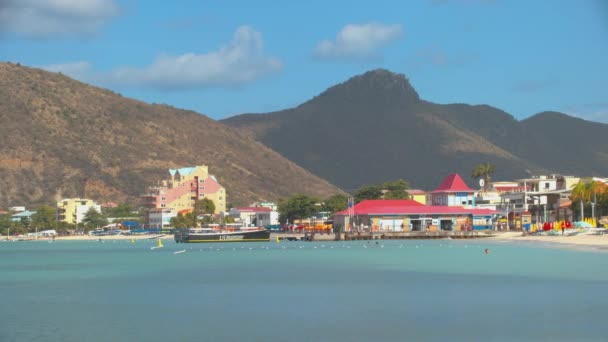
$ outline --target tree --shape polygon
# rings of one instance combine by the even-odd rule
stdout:
[[[488,190],[490,186],[491,175],[495,172],[496,166],[489,163],[484,163],[486,164],[477,164],[472,171],[471,176],[474,179],[478,179],[480,178],[484,180],[484,183],[483,190]]]
[[[133,213],[133,209],[134,210],[132,205],[125,203],[123,204],[119,204],[117,207],[113,208],[108,208],[104,210],[105,212],[104,214],[108,217],[118,218],[133,217],[137,215]]]
[[[346,195],[342,194],[336,194],[326,199],[323,203],[323,211],[326,211],[331,213],[332,214],[346,209],[347,207],[348,198]]]
[[[364,186],[360,188],[355,192],[354,197],[355,202],[358,203],[364,200],[369,200],[380,199],[382,196],[382,190],[381,186],[375,185],[371,185],[367,186]]]
[[[573,201],[578,200],[580,203],[580,218],[581,222],[584,218],[584,202],[589,201],[590,195],[588,184],[587,186],[588,180],[581,179],[573,188],[571,192],[571,197]]]
[[[100,227],[106,225],[107,225],[108,222],[104,215],[97,211],[95,208],[91,207],[87,212],[85,215],[84,220],[83,218],[82,223],[84,223],[85,227],[90,229],[91,228]]]
[[[31,225],[35,228],[44,228],[49,229],[55,226],[55,208],[47,205],[43,205],[37,210],[35,214],[32,215],[32,220]]]
[[[195,201],[194,208],[193,212],[194,212],[196,216],[203,215],[210,215],[214,213],[216,208],[215,204],[212,200],[205,198]]]
[[[297,194],[285,200],[284,199],[280,200],[278,205],[279,219],[280,223],[285,223],[288,221],[292,222],[296,219],[302,219],[311,217],[315,213],[317,212],[317,208],[316,203],[318,202],[316,198],[313,198],[303,194]]]
[[[402,179],[398,179],[400,180],[386,182],[381,186],[387,191],[382,198],[386,199],[410,199],[411,197],[407,191],[410,188],[409,183]]]
[[[189,228],[198,226],[196,215],[192,212],[182,215],[181,214],[175,217],[171,218],[170,223],[171,227],[178,228]]]

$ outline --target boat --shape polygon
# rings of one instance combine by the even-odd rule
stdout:
[[[202,243],[225,242],[251,242],[270,241],[270,231],[262,228],[225,230],[218,230],[211,228],[184,228],[180,229],[176,229],[174,235],[175,241],[178,243]]]

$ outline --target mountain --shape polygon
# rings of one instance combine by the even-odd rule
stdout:
[[[148,185],[152,185],[165,176],[168,168],[205,164],[227,190],[228,201],[233,204],[246,204],[254,200],[276,200],[281,197],[300,192],[323,197],[341,192],[338,188],[313,175],[241,131],[224,125],[192,111],[180,110],[164,105],[149,104],[124,97],[114,92],[87,85],[59,74],[8,63],[0,63],[0,207],[48,203],[63,197],[83,196],[101,201],[108,201],[137,203],[138,197]]]
[[[403,178],[416,188],[434,189],[448,173],[458,172],[473,186],[473,181],[469,176],[475,164],[489,162],[496,165],[495,180],[509,180],[541,173],[558,173],[584,175],[608,174],[608,125],[591,122],[554,112],[541,113],[522,121],[503,111],[487,105],[437,104],[422,100],[405,76],[379,68],[354,77],[343,83],[332,87],[310,100],[294,108],[266,114],[244,114],[221,120],[226,124],[251,133],[256,139],[317,175],[350,192],[363,185]]]

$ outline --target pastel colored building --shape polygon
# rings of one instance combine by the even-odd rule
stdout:
[[[494,210],[486,209],[467,208],[455,206],[427,206],[412,200],[365,200],[348,209],[334,214],[334,230],[347,232],[354,231],[395,232],[442,231],[480,230],[492,228],[492,219],[496,213]]]
[[[414,201],[421,203],[426,205],[426,198],[427,194],[425,191],[418,189],[411,189],[406,191],[408,192],[408,193]]]
[[[85,216],[89,210],[93,209],[100,213],[101,213],[101,206],[96,203],[90,199],[72,198],[70,199],[63,199],[57,202],[57,220],[60,222],[64,222],[70,224],[79,224],[84,220]]]
[[[144,227],[149,229],[151,224],[149,213],[155,213],[149,210],[153,209],[173,209],[177,213],[191,211],[194,207],[195,200],[208,199],[213,201],[215,205],[215,214],[226,211],[226,192],[214,176],[209,174],[207,165],[200,165],[200,166],[188,167],[177,169],[169,169],[166,178],[158,183],[158,185],[148,187],[147,192],[141,196],[143,208],[148,209],[148,213],[145,217]]]
[[[469,188],[462,178],[458,174],[454,173],[447,176],[439,186],[437,189],[429,193],[427,204],[434,206],[454,206],[475,207],[475,190]]]

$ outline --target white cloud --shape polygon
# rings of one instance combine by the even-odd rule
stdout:
[[[36,38],[48,38],[62,36],[89,34],[95,33],[103,24],[119,12],[114,0],[0,0],[0,32],[10,32],[25,36]]]
[[[188,53],[176,56],[164,55],[159,57],[149,66],[142,68],[125,67],[114,70],[108,76],[110,82],[118,84],[137,85],[146,86],[163,89],[175,89],[194,88],[218,85],[233,85],[249,83],[266,74],[278,71],[284,66],[278,58],[264,56],[262,34],[247,26],[241,26],[236,31],[231,42],[215,51],[202,54]]]
[[[337,59],[367,59],[376,55],[378,49],[387,45],[394,41],[403,35],[403,30],[400,24],[386,25],[380,23],[372,22],[365,24],[351,24],[347,25],[340,30],[333,41],[325,39],[316,46],[315,55],[320,58]]]

